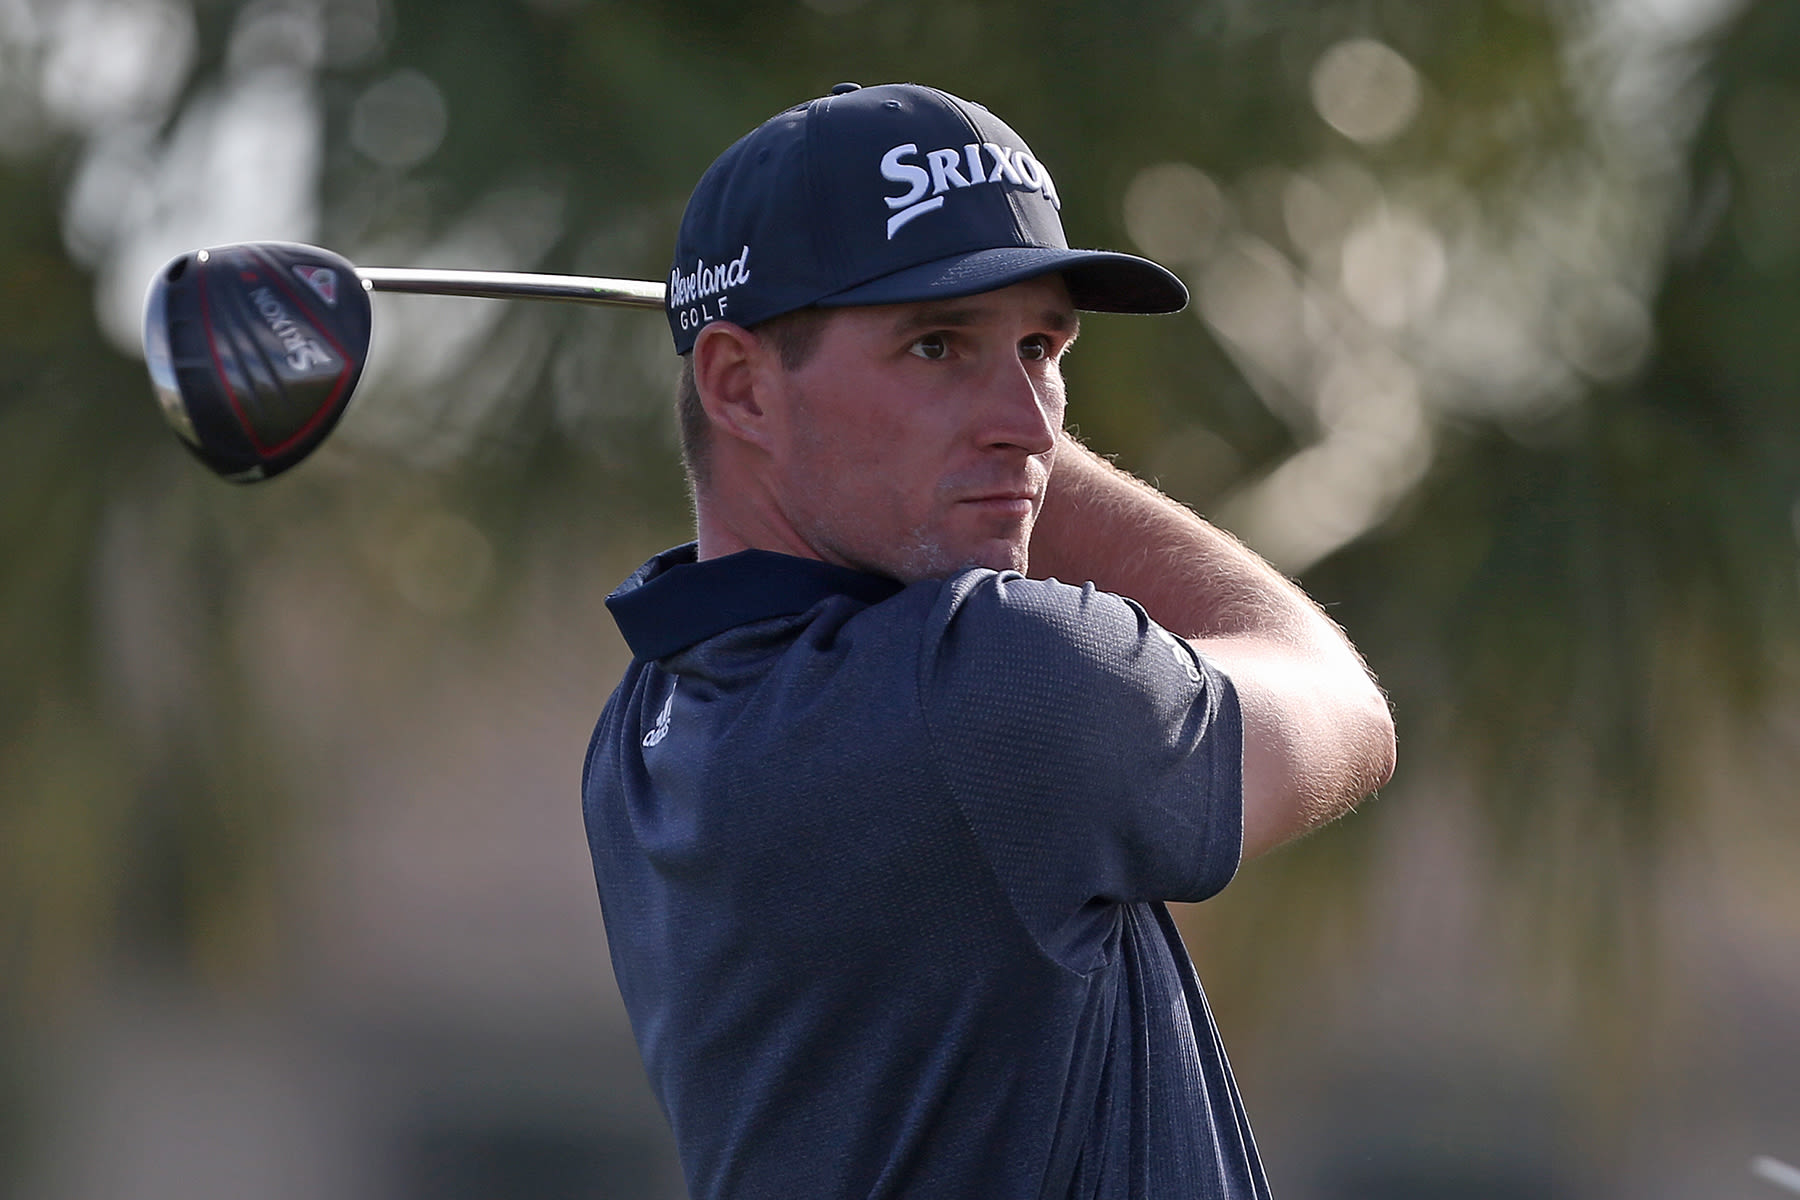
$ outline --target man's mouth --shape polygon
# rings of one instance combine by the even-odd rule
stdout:
[[[1031,491],[1007,490],[978,494],[964,498],[960,503],[998,512],[1017,512],[1023,516],[1034,511],[1039,502],[1038,494]]]

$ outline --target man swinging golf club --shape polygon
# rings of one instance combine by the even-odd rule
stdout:
[[[1066,247],[1053,175],[1010,128],[982,107],[923,86],[840,87],[773,118],[721,154],[694,190],[676,245],[666,309],[682,365],[679,405],[699,538],[650,560],[607,600],[635,657],[598,723],[584,771],[584,810],[614,966],[641,1052],[695,1197],[1263,1197],[1269,1193],[1244,1110],[1192,966],[1163,902],[1207,899],[1256,856],[1341,814],[1391,775],[1395,740],[1386,702],[1342,633],[1295,587],[1229,536],[1096,456],[1064,432],[1062,358],[1078,334],[1077,311],[1170,313],[1187,302],[1179,280],[1146,259]]]

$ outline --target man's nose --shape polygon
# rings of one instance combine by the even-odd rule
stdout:
[[[1011,363],[998,366],[988,388],[984,388],[982,443],[993,447],[1014,446],[1034,455],[1050,452],[1060,426],[1062,408],[1060,382],[1032,371],[1027,363],[1014,357]]]

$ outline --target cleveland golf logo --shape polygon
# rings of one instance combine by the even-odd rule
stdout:
[[[316,367],[331,367],[335,365],[332,356],[304,333],[269,287],[263,285],[251,293],[251,299],[270,330],[280,341],[287,353],[285,362],[295,371],[304,371]]]
[[[694,271],[683,273],[678,266],[670,271],[666,302],[670,312],[680,309],[680,326],[683,330],[696,329],[705,323],[727,316],[729,296],[724,294],[728,289],[749,283],[750,277],[748,262],[750,249],[746,244],[737,258],[728,263],[709,264],[697,259]]]
[[[886,222],[888,240],[911,219],[944,206],[946,193],[953,189],[1005,183],[1020,189],[1040,192],[1051,205],[1060,211],[1060,201],[1048,170],[1027,151],[1009,149],[993,143],[970,143],[959,149],[944,148],[924,153],[924,165],[905,160],[920,158],[920,151],[915,143],[906,143],[893,147],[881,157],[881,175],[890,182],[908,185],[904,195],[883,197],[888,207],[896,212]]]

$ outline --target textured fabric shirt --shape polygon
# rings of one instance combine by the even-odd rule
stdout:
[[[1230,681],[1131,602],[1106,592],[979,569],[913,585],[758,550],[697,564],[691,544],[652,559],[607,600],[635,656],[598,723],[584,772],[584,812],[616,976],[652,1086],[668,1118],[694,1198],[961,1197],[1252,1198],[1269,1194],[1232,1076],[1193,968],[1163,902],[1204,900],[1233,878],[1242,848],[1241,719]]]

